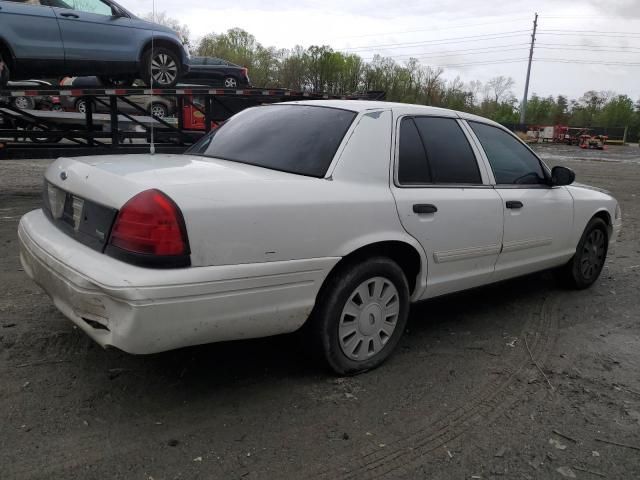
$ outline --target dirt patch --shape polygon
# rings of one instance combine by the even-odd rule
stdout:
[[[578,181],[609,189],[621,202],[625,222],[620,241],[596,286],[581,292],[562,290],[548,272],[421,304],[413,308],[407,333],[397,353],[383,368],[354,378],[338,379],[305,356],[305,346],[295,335],[185,349],[141,358],[99,348],[56,311],[50,300],[20,271],[16,233],[19,216],[39,205],[41,173],[49,161],[4,162],[0,190],[0,292],[0,462],[3,478],[140,479],[283,478],[430,478],[525,478],[640,478],[640,300],[637,294],[640,283],[640,149],[611,149],[587,160],[577,147],[539,147],[549,164],[560,163],[576,169]]]

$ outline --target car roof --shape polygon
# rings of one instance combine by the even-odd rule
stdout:
[[[360,113],[372,110],[390,109],[396,114],[422,115],[435,116],[458,118],[486,123],[504,128],[503,126],[489,119],[472,114],[438,107],[394,102],[363,100],[330,100],[309,100],[289,102],[284,102],[279,104],[289,104],[304,105],[328,107],[348,110]]]

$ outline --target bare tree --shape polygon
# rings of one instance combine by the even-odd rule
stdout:
[[[510,77],[498,76],[489,80],[487,83],[488,90],[492,93],[493,99],[496,103],[500,103],[500,101],[505,99],[505,97],[513,97],[511,90],[516,82]]]

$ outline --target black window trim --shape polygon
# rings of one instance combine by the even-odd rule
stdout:
[[[481,152],[474,147],[475,138],[470,138],[466,128],[461,124],[462,118],[455,116],[421,114],[408,113],[399,115],[395,128],[394,160],[393,173],[393,182],[395,187],[404,189],[429,188],[437,188],[441,189],[445,188],[456,189],[470,188],[479,189],[489,189],[495,187],[489,183],[476,184],[462,183],[458,184],[448,183],[424,183],[404,184],[400,182],[398,178],[399,164],[399,139],[401,124],[405,118],[409,118],[413,119],[418,117],[441,118],[455,120],[467,140],[475,158],[481,180],[484,182],[483,175],[483,168],[481,168],[481,161],[484,165],[484,160],[479,155]],[[420,137],[421,142],[426,151],[421,135]]]
[[[539,156],[524,142],[516,135],[512,132],[504,127],[495,125],[489,122],[485,122],[480,120],[461,119],[468,124],[468,129],[479,150],[483,156],[483,160],[491,173],[493,181],[492,188],[507,189],[547,189],[554,188],[551,184],[551,172],[549,168]],[[493,169],[483,146],[472,127],[470,123],[482,124],[503,131],[515,139],[531,152],[538,161],[547,180],[546,184],[508,184],[497,183]]]

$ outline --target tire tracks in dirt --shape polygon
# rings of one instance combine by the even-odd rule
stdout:
[[[330,469],[318,469],[307,476],[322,479],[341,478],[345,480],[396,477],[409,474],[418,463],[424,463],[424,457],[454,441],[470,429],[481,426],[488,416],[506,408],[523,394],[525,390],[510,392],[510,387],[517,383],[524,371],[536,371],[525,347],[523,338],[525,334],[534,358],[543,365],[553,347],[555,333],[558,327],[556,312],[560,293],[550,292],[538,311],[530,313],[520,332],[518,355],[517,361],[506,378],[499,378],[484,385],[481,389],[469,394],[470,400],[451,410],[438,419],[415,427],[415,422],[411,421],[411,428],[407,424],[408,435],[382,447],[374,444],[354,459],[355,453],[351,451],[337,458]],[[530,332],[535,332],[533,339]],[[414,420],[415,416],[407,415]]]

